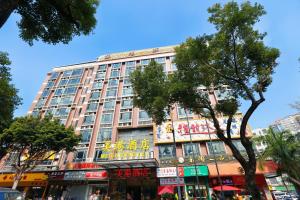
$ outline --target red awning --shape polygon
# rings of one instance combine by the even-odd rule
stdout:
[[[213,187],[213,190],[219,191],[223,190],[224,191],[238,191],[242,190],[236,187],[225,185],[221,186],[217,186]]]
[[[174,194],[174,186],[159,186],[158,189],[158,195],[161,195],[167,193]]]

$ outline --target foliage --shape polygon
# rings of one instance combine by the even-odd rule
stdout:
[[[272,75],[277,64],[276,60],[279,56],[279,50],[277,49],[265,46],[263,40],[267,33],[260,33],[254,29],[254,26],[265,12],[262,6],[256,3],[252,6],[250,2],[245,2],[239,5],[235,2],[230,2],[224,5],[216,4],[207,10],[211,15],[208,20],[216,27],[216,33],[209,35],[204,35],[194,38],[188,38],[185,43],[176,48],[176,55],[175,62],[178,69],[171,75],[167,76],[162,74],[162,69],[157,70],[156,65],[152,63],[143,71],[139,70],[133,74],[132,79],[133,86],[136,96],[134,101],[135,105],[144,109],[160,124],[165,119],[162,110],[166,107],[175,102],[199,115],[210,118],[213,122],[218,136],[231,150],[235,158],[239,161],[245,172],[247,188],[255,199],[260,199],[260,195],[255,182],[256,159],[252,144],[246,134],[247,124],[249,119],[260,104],[265,101],[264,94],[272,81]],[[242,156],[242,155],[232,141],[230,131],[233,119],[241,104],[240,100],[245,100],[251,103],[242,119],[240,130],[241,143],[246,148],[247,157]],[[212,104],[209,97],[216,89],[223,93],[224,98]],[[228,118],[226,130],[222,130],[217,117],[225,115]],[[152,67],[156,69],[149,69]]]
[[[0,133],[1,135],[3,131],[6,127],[7,129],[11,123],[13,119],[13,115],[14,111],[21,103],[21,98],[17,95],[18,91],[15,87],[11,82],[12,80],[10,72],[10,68],[7,66],[11,64],[11,63],[8,57],[8,54],[4,52],[0,52]],[[0,141],[0,160],[6,153],[7,147],[3,145],[6,145]]]
[[[164,199],[166,199],[170,200],[175,198],[175,195],[170,193],[165,193],[160,196]]]
[[[267,145],[266,149],[262,153],[259,158],[261,165],[265,160],[272,159],[278,166],[278,173],[280,174],[285,173],[291,178],[296,180],[300,183],[300,171],[299,173],[300,165],[300,141],[296,139],[296,136],[288,131],[275,132],[274,130],[270,128],[266,135],[261,136],[254,138],[254,142],[262,142]]]
[[[74,150],[74,146],[76,146],[80,140],[80,137],[75,135],[72,127],[67,128],[56,119],[54,120],[49,116],[44,117],[46,118],[27,116],[23,117],[16,118],[9,128],[4,130],[4,132],[0,138],[1,141],[10,141],[10,152],[18,154],[17,159],[13,166],[16,170],[17,178],[21,174],[27,171],[34,169],[38,164],[52,156],[62,150],[64,150],[68,152]]]
[[[12,13],[15,12],[21,16],[21,20],[17,23],[20,30],[20,37],[31,45],[32,45],[34,40],[38,40],[40,39],[45,42],[55,44],[59,42],[68,43],[75,35],[88,34],[92,31],[96,24],[95,15],[99,0],[42,0],[0,0],[0,29]]]

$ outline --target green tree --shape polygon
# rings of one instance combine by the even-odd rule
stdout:
[[[9,152],[17,154],[15,163],[12,165],[15,170],[14,184],[12,188],[15,190],[23,174],[28,171],[32,170],[40,163],[48,159],[55,154],[59,153],[63,150],[67,152],[73,151],[75,146],[77,145],[80,140],[80,136],[75,135],[74,131],[72,127],[67,128],[56,119],[55,120],[50,116],[46,116],[45,118],[29,116],[16,118],[9,128],[4,130],[4,133],[0,136],[0,140],[6,141],[10,142],[9,148]]]
[[[8,57],[8,54],[4,52],[0,52],[0,135],[1,135],[4,129],[9,127],[13,120],[13,114],[15,110],[21,103],[21,98],[17,95],[18,91],[15,87],[11,82],[12,80],[10,72],[10,68],[8,67],[11,63]],[[7,146],[6,146],[8,143],[3,144],[1,140],[0,143],[0,160],[6,154],[7,150]]]
[[[276,60],[279,56],[279,50],[277,49],[265,46],[263,40],[267,33],[260,33],[254,29],[254,25],[258,22],[260,17],[265,14],[263,6],[256,3],[252,5],[248,1],[239,5],[235,2],[231,2],[224,5],[216,4],[207,10],[210,14],[209,21],[216,27],[216,33],[187,39],[187,41],[176,48],[176,55],[175,62],[177,66],[177,71],[165,78],[160,70],[155,77],[155,70],[150,74],[146,66],[145,71],[139,70],[134,72],[131,78],[136,96],[135,99],[135,105],[144,109],[154,118],[155,122],[159,124],[166,119],[164,112],[164,106],[179,103],[186,109],[190,109],[195,113],[213,120],[217,135],[231,150],[234,156],[241,165],[245,172],[246,186],[253,198],[259,200],[261,197],[255,182],[256,162],[256,158],[252,143],[246,132],[248,121],[257,108],[265,101],[264,93],[272,81],[272,75],[277,64]],[[241,142],[245,149],[247,156],[243,156],[233,143],[230,132],[233,119],[241,104],[241,100],[248,101],[250,105],[242,119],[240,129],[240,136]],[[212,104],[208,97],[208,93],[212,93],[216,89],[223,92],[224,100]],[[218,119],[219,115],[228,117],[226,130],[221,129]],[[164,86],[158,86],[158,80],[163,80]],[[204,85],[209,92],[201,90]],[[231,88],[225,92],[225,86]]]
[[[283,172],[288,175],[288,179],[295,184],[296,188],[300,188],[300,170],[299,172],[300,166],[300,141],[296,139],[296,136],[288,131],[275,132],[274,130],[270,128],[266,135],[253,138],[254,142],[262,142],[267,145],[266,149],[261,153],[259,159],[260,163],[263,163],[263,161],[271,159],[278,165],[278,175],[282,175]]]
[[[95,13],[100,0],[0,0],[0,28],[2,27],[13,12],[17,13],[22,17],[18,23],[18,26],[20,30],[20,37],[25,41],[32,45],[34,40],[38,40],[40,39],[45,42],[55,44],[59,42],[68,43],[75,35],[88,34],[92,31],[96,24]]]

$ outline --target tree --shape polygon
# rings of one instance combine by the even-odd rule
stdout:
[[[13,166],[15,170],[14,184],[12,188],[15,190],[23,174],[28,171],[32,170],[40,163],[48,159],[52,156],[58,153],[63,150],[69,152],[73,150],[80,140],[80,137],[74,134],[73,128],[67,128],[56,119],[54,119],[50,116],[46,116],[45,118],[29,116],[16,118],[9,128],[4,130],[4,133],[1,135],[0,140],[6,141],[10,141],[10,152],[17,154],[17,158]]]
[[[15,110],[21,103],[21,98],[17,95],[18,91],[15,87],[11,82],[12,80],[10,72],[10,68],[7,66],[11,64],[11,63],[8,57],[8,54],[4,52],[0,52],[0,135],[1,135],[4,129],[9,127],[13,120],[13,114]],[[0,159],[2,159],[2,157],[6,155],[7,149],[7,141],[5,144],[0,141]]]
[[[38,40],[40,39],[45,42],[55,44],[59,42],[68,43],[75,35],[88,34],[92,31],[96,24],[95,13],[100,0],[0,0],[0,28],[3,26],[11,14],[15,12],[21,16],[21,20],[17,23],[20,30],[20,37],[25,41],[32,45],[34,40]]]
[[[175,62],[177,67],[177,71],[167,77],[167,81],[164,81],[166,90],[159,94],[159,91],[152,93],[152,90],[156,91],[155,84],[151,82],[146,83],[150,78],[146,67],[143,73],[140,69],[132,75],[133,88],[140,104],[135,101],[137,106],[141,106],[156,119],[162,119],[155,122],[158,124],[165,120],[165,115],[161,118],[156,117],[155,113],[164,113],[163,105],[167,105],[174,103],[178,103],[197,114],[204,117],[211,119],[215,127],[217,136],[231,149],[233,155],[240,164],[245,172],[246,186],[253,198],[259,200],[261,197],[255,182],[256,162],[256,156],[250,139],[247,135],[247,125],[250,118],[255,111],[265,100],[264,94],[272,81],[272,75],[277,64],[276,60],[279,56],[279,50],[277,49],[265,46],[263,40],[266,34],[255,30],[254,26],[265,13],[263,6],[256,3],[252,5],[248,1],[240,5],[235,2],[230,2],[224,5],[216,4],[207,10],[211,15],[208,20],[216,27],[216,33],[187,39],[185,43],[176,48],[176,53]],[[233,143],[230,132],[231,124],[241,105],[241,100],[247,101],[250,105],[242,119],[240,129],[240,136],[241,142],[245,149],[247,155],[244,157]],[[207,95],[217,89],[223,92],[224,100],[212,104]],[[218,118],[221,116],[227,116],[227,125],[226,130],[222,130]],[[145,88],[139,90],[140,86],[137,84],[143,84]],[[204,85],[208,90],[208,92],[201,90]],[[159,104],[159,99],[162,99],[163,106]],[[149,100],[150,102],[149,106],[145,105]],[[225,86],[230,89],[225,91]]]
[[[268,146],[266,148],[259,157],[260,164],[261,163],[266,160],[271,159],[278,165],[278,175],[282,175],[284,173],[288,174],[288,179],[295,184],[296,188],[300,188],[300,170],[299,172],[300,166],[300,141],[296,139],[295,134],[292,134],[288,131],[275,132],[274,130],[270,128],[266,135],[254,138],[254,142],[262,142]]]

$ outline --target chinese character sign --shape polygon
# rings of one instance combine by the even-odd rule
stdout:
[[[206,140],[210,139],[208,134],[210,133],[213,139],[217,138],[216,131],[214,127],[214,125],[212,121],[203,119],[200,119],[196,120],[190,120],[189,123],[189,128],[187,121],[183,120],[184,121],[175,121],[174,124],[174,128],[175,140],[178,142],[190,141],[190,134],[192,135],[192,139],[195,140],[201,141],[202,140]],[[161,125],[156,127],[156,139],[157,143],[173,142],[173,138],[172,131],[171,122],[166,122]],[[234,118],[231,127],[231,135],[234,139],[234,137],[239,137],[239,128],[241,124],[241,119],[239,118]],[[227,119],[225,118],[220,118],[219,120],[221,128],[224,130],[226,130]]]

